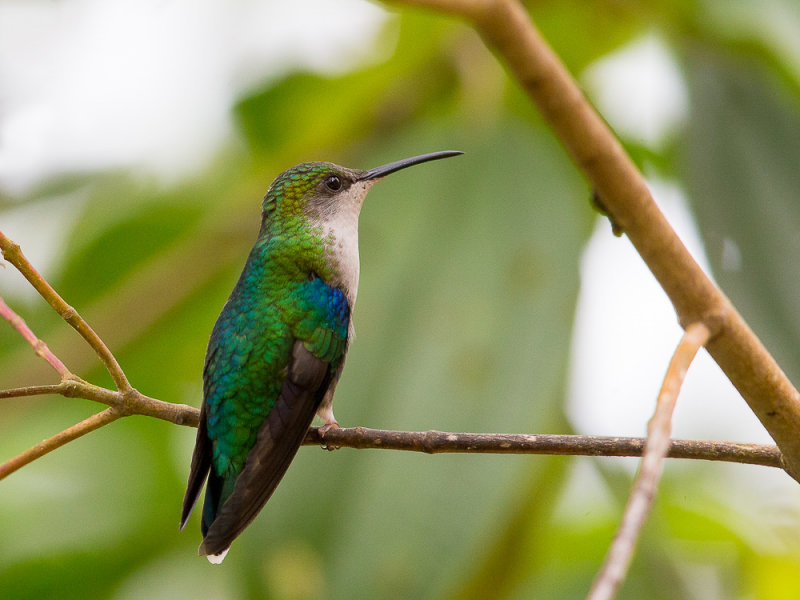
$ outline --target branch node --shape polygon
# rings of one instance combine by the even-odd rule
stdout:
[[[70,305],[66,305],[61,309],[60,314],[64,320],[70,322],[75,319],[78,314],[76,310]]]
[[[131,387],[123,391],[121,389],[117,394],[118,401],[113,406],[113,407],[120,417],[129,416],[136,413],[135,407],[136,401],[141,395],[135,388]]]
[[[20,245],[6,237],[2,246],[0,246],[0,252],[2,252],[2,256],[9,262],[13,262],[11,258],[18,256],[21,252]]]
[[[696,323],[701,323],[708,329],[708,339],[706,343],[723,334],[728,328],[730,324],[730,311],[724,306],[715,306],[697,316],[685,316],[678,321],[685,332]]]
[[[617,219],[611,213],[606,206],[596,189],[592,191],[590,201],[594,209],[604,216],[608,219],[614,236],[620,237],[624,234],[624,229]]]
[[[421,450],[425,453],[430,454],[435,454],[439,446],[438,441],[442,434],[442,432],[435,430],[427,430],[423,436],[420,445]]]
[[[80,389],[80,384],[84,382],[78,378],[74,376],[72,377],[68,377],[63,379],[61,383],[61,396],[72,398],[79,397]]]

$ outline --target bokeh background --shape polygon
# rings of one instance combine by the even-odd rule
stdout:
[[[669,305],[626,240],[612,237],[607,222],[589,208],[590,191],[529,102],[468,26],[447,17],[361,1],[0,0],[0,226],[107,341],[138,390],[163,400],[200,405],[202,360],[210,328],[236,279],[258,229],[260,200],[276,173],[300,161],[323,159],[363,169],[422,152],[460,148],[466,155],[397,173],[372,190],[361,217],[362,278],[355,318],[358,333],[335,402],[340,423],[384,428],[642,435],[679,329]],[[0,598],[389,598],[582,598],[615,531],[636,465],[636,460],[517,456],[431,456],[379,451],[302,449],[276,494],[218,568],[197,557],[198,517],[181,534],[176,530],[195,430],[133,416],[100,430],[32,464],[0,483]],[[800,381],[797,260],[800,239],[800,8],[795,0],[591,1],[538,0],[525,3],[534,19],[646,174],[657,200],[701,263],[710,270],[795,382]],[[755,467],[671,461],[620,598],[796,598],[800,592],[798,486],[781,472]],[[675,436],[767,442],[764,431],[712,362],[702,355],[691,371],[676,414]],[[84,400],[29,398],[1,402],[0,459],[6,459],[100,409]],[[72,369],[97,384],[112,384],[84,343],[7,267],[0,271],[0,293]],[[0,329],[0,387],[53,382],[54,376],[7,325]]]

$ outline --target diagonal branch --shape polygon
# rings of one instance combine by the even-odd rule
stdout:
[[[690,365],[699,350],[710,339],[710,330],[702,323],[694,323],[688,326],[670,362],[658,398],[655,412],[648,426],[648,434],[646,446],[640,469],[624,512],[622,522],[586,600],[609,600],[614,597],[627,572],[639,534],[652,506],[663,469],[663,460],[669,452],[672,414],[684,379]]]
[[[132,387],[113,354],[98,335],[78,313],[75,309],[66,303],[61,297],[28,261],[21,251],[20,246],[8,238],[0,230],[0,251],[5,259],[17,268],[28,281],[61,317],[65,319],[87,342],[95,351],[105,366],[118,389],[123,392],[130,391]]]
[[[782,450],[788,473],[800,481],[800,395],[766,349],[731,303],[694,260],[653,200],[644,178],[606,123],[586,99],[578,85],[538,31],[522,5],[517,0],[392,0],[396,3],[428,7],[467,19],[507,67],[538,108],[576,165],[591,184],[599,200],[615,225],[625,232],[670,299],[683,326],[696,322],[704,322],[713,334],[706,348]]]
[[[123,374],[127,389],[110,390],[93,385],[72,374],[62,361],[52,353],[44,342],[38,338],[22,319],[0,297],[0,315],[10,323],[34,349],[35,353],[49,362],[61,375],[61,383],[54,385],[30,386],[0,391],[0,399],[40,395],[59,394],[68,397],[82,397],[109,405],[108,409],[57,434],[0,465],[0,480],[22,467],[69,442],[111,422],[120,417],[132,414],[146,414],[181,424],[189,423],[197,425],[198,415],[196,409],[187,406],[167,403],[145,396],[130,386]],[[52,289],[24,258],[16,245],[16,251],[9,253],[21,258],[20,263],[30,268],[47,288]],[[107,347],[100,341],[115,365],[119,366]],[[6,242],[10,241],[0,232]]]
[[[72,374],[62,361],[52,353],[44,342],[35,335],[22,318],[13,311],[0,296],[0,315],[8,321],[22,336],[31,346],[36,354],[45,360],[60,374],[62,379],[67,378],[72,376]]]

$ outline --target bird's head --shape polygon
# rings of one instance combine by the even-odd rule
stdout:
[[[366,195],[373,185],[387,175],[402,169],[425,162],[463,154],[458,151],[442,151],[408,158],[367,170],[352,169],[327,162],[316,162],[302,163],[281,173],[271,185],[263,201],[263,223],[274,222],[278,223],[303,218],[319,223],[332,222],[346,216],[357,218]]]

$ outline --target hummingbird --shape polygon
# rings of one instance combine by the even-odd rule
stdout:
[[[323,420],[322,432],[338,425],[332,410],[332,399],[354,331],[352,317],[359,277],[358,219],[367,191],[385,176],[413,165],[463,154],[458,151],[441,151],[408,158],[367,170],[351,169],[327,162],[307,162],[291,168],[278,175],[264,196],[260,231],[241,274],[212,331],[203,368],[203,401],[180,525],[182,531],[207,478],[201,523],[202,542],[198,553],[217,565],[223,560],[233,542],[259,513],[285,474],[316,414]]]

